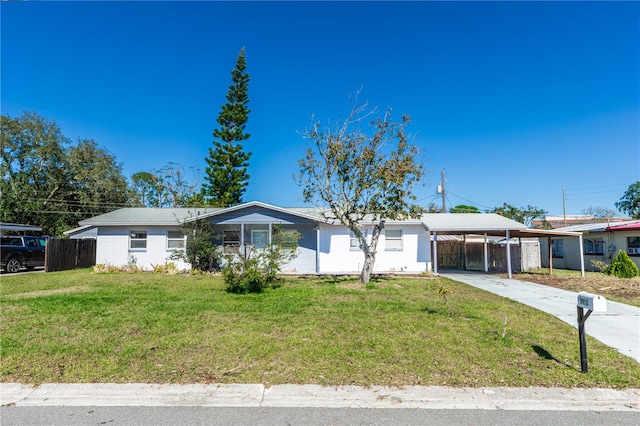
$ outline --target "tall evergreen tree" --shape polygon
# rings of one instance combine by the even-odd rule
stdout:
[[[240,204],[248,183],[249,177],[247,170],[251,153],[245,152],[240,142],[248,139],[251,135],[245,132],[249,111],[248,104],[249,100],[247,92],[250,78],[245,71],[245,52],[243,47],[238,56],[235,68],[232,72],[232,83],[229,87],[226,104],[222,105],[217,121],[220,127],[213,131],[213,148],[209,148],[209,156],[206,160],[207,164],[204,184],[201,191],[206,205],[225,207]]]

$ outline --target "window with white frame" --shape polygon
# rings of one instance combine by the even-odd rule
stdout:
[[[269,237],[269,233],[267,229],[251,229],[251,243],[254,248],[262,249],[267,247]]]
[[[239,251],[240,241],[240,232],[237,230],[223,230],[223,247],[225,253],[236,253]]]
[[[385,232],[385,250],[394,251],[399,251],[403,249],[402,230],[391,230],[387,229]]]
[[[185,246],[186,239],[184,234],[180,231],[167,231],[167,249],[174,250]]]
[[[552,240],[552,257],[557,258],[562,258],[564,257],[564,253],[563,240],[561,239],[555,239],[557,240]]]
[[[138,250],[147,248],[147,231],[130,231],[130,241],[129,245],[130,249],[138,249]]]
[[[350,250],[360,250],[360,243],[358,239],[353,231],[351,231],[350,236]],[[362,233],[365,240],[368,238],[368,230],[361,230]]]
[[[281,247],[292,250],[298,248],[298,242],[300,238],[300,234],[297,230],[293,229],[274,229],[273,239],[275,244],[279,244]]]
[[[604,239],[586,239],[583,241],[584,253],[586,255],[604,255]]]

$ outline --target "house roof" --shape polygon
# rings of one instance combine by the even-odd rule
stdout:
[[[79,222],[80,227],[91,226],[126,226],[145,225],[156,226],[177,225],[184,221],[196,220],[220,215],[252,207],[258,207],[315,221],[338,225],[338,221],[327,220],[323,214],[328,210],[314,207],[290,208],[283,208],[255,201],[226,208],[123,208],[88,219]],[[442,235],[483,234],[505,237],[506,231],[510,231],[510,237],[535,237],[563,235],[577,237],[580,233],[528,229],[526,225],[494,213],[427,213],[422,215],[420,219],[409,219],[402,221],[387,221],[387,224],[406,224],[424,226],[427,230],[437,232]],[[73,232],[79,229],[75,229],[67,232]]]
[[[210,209],[196,216],[184,218],[185,221],[190,221],[213,217],[253,207],[258,207],[294,216],[300,217],[314,221],[327,222],[322,215],[322,209],[310,208],[284,208],[256,201],[250,202],[226,208]]]
[[[79,222],[80,226],[92,225],[93,226],[115,226],[138,225],[175,225],[191,217],[216,210],[221,209],[207,208],[123,208],[84,220]]]
[[[640,220],[635,220],[637,221],[632,221],[621,224],[617,224],[610,226],[606,228],[606,231],[621,231],[640,230]]]
[[[427,213],[422,216],[421,220],[430,231],[435,231],[439,233],[457,234],[474,232],[491,234],[494,232],[500,232],[502,236],[506,230],[514,231],[527,229],[526,225],[494,213]]]
[[[95,225],[83,225],[76,228],[71,229],[63,232],[64,235],[71,235],[85,230],[90,229],[95,227]]]
[[[557,230],[565,231],[582,232],[604,232],[608,224],[599,222],[601,223],[589,223],[573,225],[561,228],[557,228]]]
[[[28,225],[2,222],[1,224],[0,222],[0,229],[3,231],[41,231],[42,229],[43,228],[33,225]]]
[[[590,233],[611,231],[634,230],[640,229],[640,220],[631,220],[633,221],[615,222],[613,224],[605,222],[590,223],[584,224],[579,224],[561,228],[557,228],[557,230],[564,231],[580,232],[585,233]]]

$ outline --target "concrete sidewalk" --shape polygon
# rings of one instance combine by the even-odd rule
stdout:
[[[519,302],[552,315],[577,328],[577,293],[543,285],[505,278],[489,274],[463,271],[445,273],[440,275],[499,295]],[[607,301],[607,312],[593,312],[585,324],[586,334],[630,357],[640,362],[640,308],[611,301]]]
[[[286,385],[237,384],[215,385],[195,384],[187,385],[165,384],[45,384],[34,387],[20,384],[0,383],[0,402],[2,406],[32,407],[39,406],[133,406],[270,407],[379,408],[512,410],[613,411],[631,411],[640,413],[640,389],[615,390],[611,389],[576,389],[531,387],[527,388],[463,388],[410,386],[399,388],[377,386],[365,387],[352,386]]]

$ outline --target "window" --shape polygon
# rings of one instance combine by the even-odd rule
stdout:
[[[238,230],[224,230],[223,233],[223,247],[225,253],[236,253],[239,251],[240,241],[240,234]]]
[[[167,249],[172,249],[170,250],[181,248],[185,246],[185,238],[184,234],[180,231],[167,231]]]
[[[350,250],[360,250],[360,244],[354,232],[351,232],[350,237]],[[369,238],[368,237],[368,230],[363,230],[365,231],[361,231],[365,239]]]
[[[403,250],[402,234],[402,230],[385,230],[385,250]]]
[[[262,249],[267,247],[269,235],[268,234],[268,230],[260,229],[252,229],[251,232],[251,243],[255,248]]]
[[[563,239],[558,239],[560,240],[552,240],[552,257],[557,258],[563,258],[564,256]]]
[[[147,232],[139,231],[130,231],[130,249],[147,249]]]
[[[584,255],[604,255],[604,239],[585,239],[583,244],[584,248]]]
[[[627,254],[630,255],[635,256],[640,255],[640,237],[627,237]]]
[[[353,250],[359,249],[359,242],[354,233],[352,232],[351,231],[350,242],[350,249],[355,249]]]
[[[298,241],[300,238],[300,234],[296,230],[292,229],[285,230],[281,229],[276,229],[274,233],[274,239],[276,244],[280,244],[282,248],[291,249],[296,249],[298,246]]]

